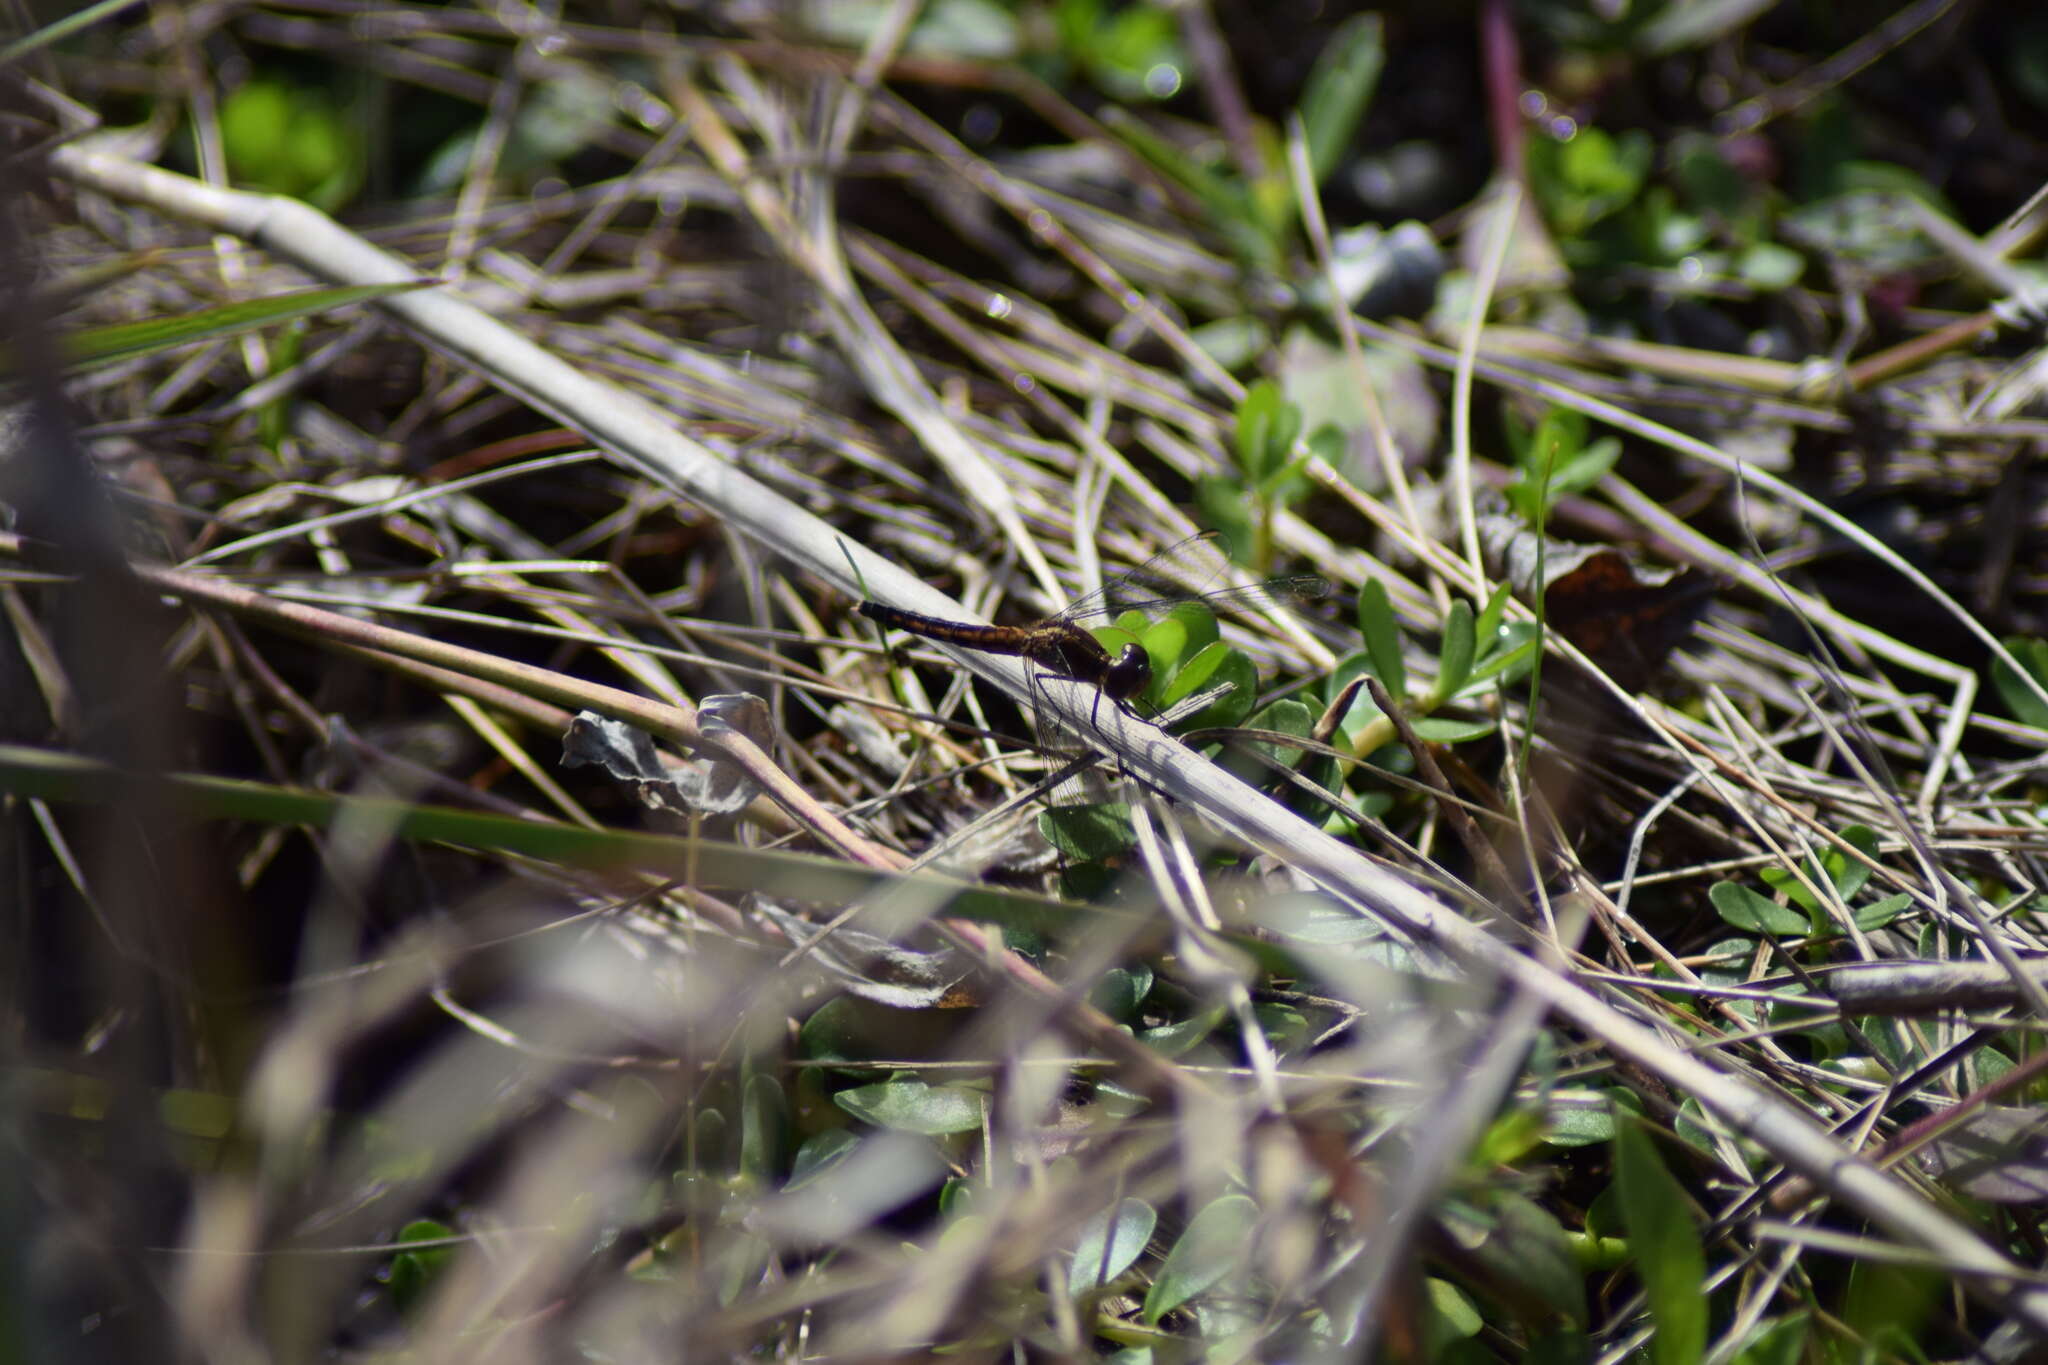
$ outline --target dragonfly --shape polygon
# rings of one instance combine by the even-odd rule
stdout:
[[[1262,610],[1326,595],[1332,589],[1328,579],[1314,573],[1276,576],[1257,583],[1208,592],[1188,591],[1185,582],[1211,580],[1225,565],[1212,532],[1186,538],[1050,616],[1029,623],[1005,626],[955,621],[863,599],[855,610],[882,626],[984,652],[1019,657],[1036,667],[1030,676],[1036,702],[1037,680],[1048,675],[1094,686],[1097,707],[1103,697],[1135,717],[1134,701],[1153,683],[1153,669],[1145,649],[1134,641],[1113,655],[1083,622],[1133,611],[1148,615],[1191,603],[1219,614],[1232,610]]]

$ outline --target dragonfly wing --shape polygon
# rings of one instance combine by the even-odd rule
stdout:
[[[1259,583],[1210,590],[1228,575],[1232,566],[1219,548],[1215,532],[1202,532],[1167,547],[1141,565],[1105,583],[1103,587],[1080,598],[1057,614],[1060,619],[1077,622],[1134,610],[1149,615],[1182,603],[1195,602],[1219,613],[1235,610],[1255,611],[1328,594],[1331,584],[1320,575],[1308,574],[1274,577]]]
[[[1065,619],[1105,616],[1134,610],[1149,616],[1186,603],[1201,606],[1219,615],[1234,611],[1258,612],[1326,596],[1331,590],[1330,580],[1315,574],[1277,576],[1261,582],[1197,594],[1182,591],[1158,593],[1151,597],[1121,597],[1113,602],[1098,601],[1077,603],[1084,610],[1062,612]]]
[[[1058,614],[1064,619],[1075,620],[1116,615],[1128,610],[1142,611],[1199,597],[1229,571],[1229,561],[1217,547],[1218,536],[1213,532],[1199,532],[1161,550],[1139,566],[1108,580],[1102,587],[1076,600]]]

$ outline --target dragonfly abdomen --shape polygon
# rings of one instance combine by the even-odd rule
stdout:
[[[1120,699],[1140,689],[1149,678],[1149,667],[1141,677],[1135,674],[1132,654],[1143,655],[1135,646],[1127,647],[1122,658],[1116,660],[1089,631],[1074,622],[1053,618],[1029,625],[1005,627],[949,620],[869,601],[861,601],[855,610],[886,627],[987,652],[1028,658],[1047,672],[1104,687]]]
[[[988,653],[1027,654],[1031,648],[1027,632],[1020,629],[957,621],[902,609],[878,602],[865,600],[856,605],[857,612],[883,626],[929,638],[965,645]]]

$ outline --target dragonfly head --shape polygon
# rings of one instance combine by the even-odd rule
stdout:
[[[1100,686],[1101,691],[1116,702],[1127,702],[1145,690],[1152,680],[1152,670],[1148,656],[1142,647],[1134,642],[1126,645],[1104,673]]]

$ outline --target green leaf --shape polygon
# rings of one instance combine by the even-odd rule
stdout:
[[[1213,613],[1197,603],[1181,603],[1139,633],[1138,641],[1147,653],[1155,678],[1171,678],[1182,668],[1185,661],[1220,638],[1220,631]]]
[[[1810,913],[1819,907],[1815,897],[1791,872],[1781,867],[1764,867],[1759,870],[1760,879],[1773,891],[1786,895],[1794,904]]]
[[[1142,964],[1131,968],[1114,968],[1105,973],[1090,994],[1091,1003],[1115,1021],[1128,1021],[1136,1017],[1140,1006],[1152,988],[1154,977],[1150,968]]]
[[[1222,684],[1230,684],[1228,690],[1190,716],[1176,723],[1176,728],[1187,730],[1235,726],[1247,716],[1257,703],[1258,681],[1256,668],[1243,653],[1218,640],[1200,651],[1175,675],[1160,701],[1162,711],[1182,700]]]
[[[1629,129],[1617,138],[1598,128],[1587,128],[1561,147],[1560,163],[1569,185],[1585,194],[1622,202],[1641,191],[1654,152],[1647,133],[1640,129]]]
[[[1546,475],[1579,450],[1586,440],[1589,420],[1585,414],[1575,409],[1553,406],[1546,410],[1517,460],[1521,467]]]
[[[1300,409],[1286,399],[1279,385],[1270,379],[1262,379],[1248,389],[1236,412],[1236,445],[1240,466],[1251,483],[1260,483],[1283,467],[1290,461],[1293,446],[1300,433],[1302,419]]]
[[[1609,471],[1620,453],[1619,442],[1610,437],[1588,443],[1588,418],[1574,410],[1552,407],[1544,416],[1517,452],[1518,477],[1504,490],[1511,504],[1530,523],[1540,525],[1561,497],[1590,487]]]
[[[1077,863],[1100,862],[1120,855],[1133,847],[1135,837],[1128,806],[1122,803],[1109,802],[1050,807],[1039,814],[1038,825],[1041,834],[1062,857]]]
[[[1667,146],[1667,155],[1675,181],[1690,205],[1724,219],[1733,219],[1740,215],[1750,194],[1748,181],[1727,160],[1717,142],[1701,132],[1686,132],[1672,138]]]
[[[1854,911],[1853,918],[1858,929],[1868,932],[1886,927],[1912,903],[1912,894],[1902,892],[1881,899]]]
[[[2048,729],[2048,707],[2003,660],[1995,660],[1992,669],[1993,684],[2012,715],[2023,723],[2038,728]],[[2048,641],[2020,636],[2008,636],[2003,642],[2007,650],[2038,685],[2048,681]]]
[[[1127,102],[1176,94],[1186,62],[1177,42],[1178,29],[1173,15],[1164,9],[1146,4],[1124,7],[1099,24],[1081,53],[1091,74],[1105,91]],[[1160,85],[1163,72],[1171,72],[1170,84]]]
[[[1837,848],[1830,848],[1822,857],[1823,870],[1845,902],[1859,892],[1872,874],[1873,869],[1865,860],[1852,858]],[[1840,831],[1840,838],[1874,862],[1878,846],[1877,834],[1869,827],[1859,824],[1849,826]]]
[[[980,1130],[988,1097],[982,1092],[959,1086],[933,1086],[912,1077],[900,1077],[835,1093],[834,1102],[852,1116],[881,1127],[931,1136]]]
[[[907,55],[967,62],[995,63],[1016,59],[1024,45],[1016,12],[997,0],[936,0],[923,9],[902,45]],[[804,30],[818,39],[845,47],[866,47],[894,9],[888,0],[810,0],[800,6]]]
[[[422,280],[390,284],[296,291],[212,308],[176,317],[78,330],[64,337],[65,365],[83,367],[152,354],[185,345],[239,335],[298,318],[373,299],[433,286],[436,281]],[[14,366],[0,363],[0,377],[11,376]]]
[[[1511,646],[1511,642],[1502,637],[1501,630],[1511,586],[1504,581],[1495,586],[1477,617],[1474,632],[1481,660],[1489,659]]]
[[[1667,1170],[1640,1124],[1630,1121],[1615,1136],[1616,1184],[1637,1268],[1642,1281],[1655,1331],[1650,1343],[1650,1358],[1657,1365],[1697,1365],[1703,1356],[1707,1335],[1706,1257],[1683,1187]]]
[[[1373,671],[1372,661],[1364,651],[1358,651],[1340,658],[1325,687],[1326,700],[1334,701],[1356,677]],[[1338,722],[1345,731],[1355,730],[1380,717],[1381,713],[1367,691],[1362,687],[1353,694],[1350,705]]]
[[[859,999],[851,996],[841,996],[826,1001],[805,1020],[799,1031],[799,1056],[808,1061],[833,1062],[856,1058],[864,1052]]]
[[[1271,330],[1263,319],[1251,314],[1238,314],[1188,328],[1188,337],[1224,371],[1241,372],[1251,367],[1273,348],[1274,342]]]
[[[1448,717],[1425,717],[1412,722],[1412,727],[1419,738],[1433,744],[1459,744],[1490,735],[1496,731],[1498,723],[1492,719],[1464,720]]]
[[[964,1217],[973,1211],[975,1205],[980,1199],[982,1188],[974,1182],[956,1177],[949,1177],[939,1191],[939,1208],[941,1216],[949,1218]]]
[[[1114,1210],[1104,1209],[1083,1225],[1069,1277],[1070,1292],[1077,1296],[1113,1282],[1141,1256],[1156,1226],[1157,1214],[1152,1206],[1139,1198],[1125,1198]]]
[[[1380,679],[1396,703],[1405,702],[1407,694],[1407,678],[1402,653],[1399,627],[1384,585],[1376,579],[1367,578],[1360,591],[1358,602],[1358,621],[1374,675]]]
[[[1246,720],[1244,727],[1305,738],[1311,737],[1314,729],[1314,715],[1302,701],[1289,697],[1268,704]],[[1285,761],[1300,751],[1290,746],[1270,743],[1261,743],[1255,747]]]
[[[220,138],[230,174],[235,179],[289,192],[291,188],[277,182],[284,174],[292,129],[294,94],[292,88],[278,81],[257,79],[244,82],[222,101],[219,111]]]
[[[1805,248],[1827,258],[1839,257],[1871,270],[1908,270],[1933,258],[1920,218],[1906,207],[1902,195],[1861,189],[1811,202],[1787,214],[1785,222]],[[1835,173],[1844,182],[1861,177],[1855,167],[1868,168],[1869,163],[1845,163]]]
[[[1384,927],[1351,909],[1338,905],[1314,894],[1294,894],[1269,900],[1261,910],[1259,921],[1262,926],[1283,938],[1314,948],[1337,947],[1374,942],[1385,937]]]
[[[1282,253],[1280,231],[1249,189],[1236,179],[1217,173],[1125,111],[1112,106],[1101,111],[1102,122],[1156,168],[1182,184],[1201,201],[1211,226],[1221,234],[1243,261],[1262,272],[1275,272],[1281,267]]]
[[[1314,458],[1324,453],[1312,445],[1309,451],[1290,460],[1278,470],[1259,482],[1255,491],[1259,498],[1277,507],[1291,506],[1311,490],[1306,473]],[[1330,430],[1326,427],[1320,431]]]
[[[1178,1057],[1204,1041],[1226,1017],[1227,1010],[1222,1006],[1212,1006],[1185,1019],[1140,1033],[1139,1038],[1150,1048],[1166,1057]]]
[[[1312,1028],[1306,1016],[1291,1006],[1274,1003],[1260,1003],[1254,1006],[1254,1019],[1260,1031],[1264,1034],[1271,1049],[1277,1055],[1284,1056],[1308,1040],[1312,1034]]]
[[[1196,480],[1195,499],[1203,525],[1218,532],[1230,560],[1240,563],[1250,562],[1255,540],[1253,499],[1239,479],[1205,474]]]
[[[1503,494],[1518,518],[1529,525],[1540,527],[1547,521],[1552,501],[1545,497],[1545,490],[1540,480],[1526,472],[1502,488]]]
[[[230,176],[239,184],[300,199],[330,210],[341,206],[361,185],[366,164],[365,133],[359,118],[352,117],[320,85],[258,76],[240,83],[220,105],[221,146]]]
[[[1316,184],[1323,184],[1342,163],[1379,83],[1386,59],[1382,18],[1378,13],[1364,13],[1347,20],[1331,34],[1306,80],[1300,110],[1311,167]]]
[[[1484,683],[1498,676],[1504,685],[1511,685],[1520,680],[1533,665],[1541,644],[1534,622],[1516,622],[1508,625],[1500,633],[1501,645],[1492,653],[1481,659],[1473,671],[1472,684]]]
[[[756,1232],[735,1230],[716,1254],[713,1273],[716,1278],[718,1303],[723,1307],[731,1307],[751,1288],[758,1285],[777,1251],[776,1244]]]
[[[1543,1140],[1557,1147],[1575,1147],[1592,1145],[1614,1139],[1619,1121],[1614,1107],[1603,1093],[1590,1091],[1555,1091],[1548,1096],[1547,1125]]]
[[[1460,1289],[1447,1281],[1431,1278],[1424,1283],[1431,1312],[1428,1335],[1432,1341],[1447,1345],[1451,1339],[1463,1339],[1475,1336],[1485,1327],[1485,1318]],[[1434,1351],[1427,1356],[1433,1360],[1438,1358]]]
[[[1232,1194],[1218,1198],[1197,1214],[1167,1255],[1143,1305],[1143,1319],[1151,1324],[1233,1273],[1248,1252],[1258,1220],[1257,1206],[1247,1196]]]
[[[1476,635],[1471,607],[1465,600],[1452,601],[1445,620],[1439,662],[1439,674],[1433,693],[1438,702],[1450,699],[1463,688],[1470,676],[1476,652]]]
[[[392,1258],[388,1279],[392,1299],[401,1312],[411,1312],[424,1297],[437,1274],[453,1255],[453,1247],[437,1246],[401,1252]],[[402,1227],[396,1240],[399,1245],[448,1239],[455,1235],[451,1227],[433,1220],[416,1220]]]
[[[748,1078],[745,1086],[739,1161],[740,1172],[755,1182],[756,1188],[767,1189],[779,1172],[789,1123],[787,1095],[779,1076],[757,1073]]]
[[[1709,893],[1710,900],[1724,921],[1737,928],[1753,932],[1766,932],[1780,937],[1805,935],[1812,927],[1810,917],[1800,910],[1780,905],[1737,882],[1723,881],[1711,887]]]
[[[1757,242],[1745,248],[1735,262],[1735,274],[1746,283],[1763,292],[1774,292],[1786,289],[1797,283],[1804,271],[1805,257],[1791,248],[1773,242]]]
[[[1514,411],[1504,409],[1501,414],[1503,433],[1506,439],[1512,463],[1518,469],[1526,466],[1529,462],[1533,432],[1526,424],[1521,414]]]
[[[1437,1216],[1443,1227],[1488,1275],[1516,1286],[1519,1298],[1541,1305],[1542,1315],[1523,1310],[1522,1319],[1533,1324],[1556,1316],[1576,1325],[1585,1321],[1585,1287],[1570,1239],[1554,1215],[1532,1199],[1500,1186],[1486,1191],[1481,1208],[1446,1200]]]
[[[1255,740],[1249,747],[1252,752],[1240,752],[1238,746],[1232,745],[1224,761],[1226,769],[1241,780],[1254,785],[1275,779],[1272,768],[1252,755],[1259,754],[1281,765],[1294,767],[1298,771],[1313,772],[1312,764],[1323,760],[1304,760],[1302,750],[1287,745]],[[1243,722],[1244,728],[1310,738],[1314,726],[1314,716],[1303,702],[1295,698],[1284,698],[1262,707]]]
[[[141,773],[59,752],[0,744],[0,792],[60,802],[103,806],[136,798],[138,792],[175,804],[181,815],[192,820],[238,820],[279,826],[324,828],[368,819],[396,839],[520,854],[535,859],[609,871],[628,866],[652,873],[701,878],[708,884],[745,885],[763,895],[849,901],[901,883],[902,874],[879,875],[850,867],[842,860],[732,844],[520,818],[397,801],[336,796],[326,792],[194,775]],[[956,915],[1003,923],[1008,930],[1071,929],[1082,923],[1072,910],[1046,898],[925,874],[913,874]],[[1098,907],[1087,911],[1090,922],[1107,912]]]
[[[729,1142],[730,1127],[724,1112],[716,1108],[703,1108],[697,1111],[693,1126],[694,1131],[693,1140],[699,1170],[724,1169],[727,1165],[726,1155]],[[692,1178],[686,1173],[679,1173],[677,1179]]]
[[[1138,636],[1138,642],[1146,654],[1151,670],[1151,678],[1147,691],[1157,691],[1160,679],[1169,678],[1178,672],[1184,659],[1208,642],[1191,645],[1189,630],[1189,617],[1175,613],[1147,626]]]
[[[233,1132],[239,1107],[232,1098],[208,1092],[173,1087],[162,1092],[158,1101],[159,1118],[167,1128],[182,1135],[210,1139],[224,1138]]]
[[[1805,869],[1812,882],[1831,884],[1844,902],[1850,900],[1867,882],[1872,870],[1865,861],[1852,858],[1838,848],[1829,847],[1816,862],[1811,856],[1805,860]],[[1761,879],[1775,891],[1782,892],[1809,912],[1820,908],[1813,894],[1790,872],[1783,868],[1770,867],[1760,870]],[[1877,836],[1868,826],[1852,825],[1840,831],[1840,838],[1873,860],[1877,851]]]
[[[1796,1365],[1806,1358],[1806,1345],[1810,1335],[1810,1318],[1806,1312],[1798,1312],[1759,1323],[1741,1348],[1731,1359],[1730,1365]]]
[[[821,1178],[848,1158],[861,1143],[861,1136],[849,1129],[835,1127],[805,1140],[793,1157],[790,1176],[783,1188],[785,1193],[797,1190]]]
[[[1532,1152],[1544,1139],[1548,1124],[1547,1115],[1529,1105],[1514,1105],[1498,1114],[1478,1138],[1468,1159],[1468,1167],[1475,1170],[1489,1170],[1515,1164]]]
[[[1310,454],[1330,465],[1341,467],[1346,461],[1349,439],[1344,429],[1334,422],[1325,421],[1317,426],[1305,439]]]
[[[1621,449],[1619,441],[1610,436],[1590,443],[1550,470],[1547,491],[1552,504],[1561,496],[1582,491],[1593,486],[1611,470],[1618,459]]]

